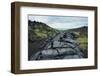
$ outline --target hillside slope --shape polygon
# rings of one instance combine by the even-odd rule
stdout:
[[[50,27],[46,24],[41,22],[34,21],[30,21],[29,19],[28,24],[28,51],[29,49],[28,53],[29,55],[27,56],[32,56],[30,55],[33,54],[40,50],[42,48],[41,45],[42,47],[44,43],[45,45],[46,40],[50,38],[51,37],[55,36],[58,32],[58,31]],[[30,58],[31,57],[29,57],[29,58]]]
[[[77,28],[66,30],[70,32],[74,32],[77,36],[76,40],[79,44],[79,46],[83,51],[85,54],[86,59],[88,55],[88,26],[85,26]]]

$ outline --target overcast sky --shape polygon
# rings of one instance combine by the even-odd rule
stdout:
[[[49,26],[56,29],[65,30],[73,28],[79,28],[77,27],[87,26],[88,24],[88,17],[84,17],[74,16],[39,16],[33,15],[29,15],[28,19],[29,17],[29,20],[34,21],[34,20],[37,21],[45,23]]]

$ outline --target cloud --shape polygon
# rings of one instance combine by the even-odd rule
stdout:
[[[29,20],[35,21],[33,20],[37,21],[42,22],[45,22],[43,23],[48,22],[48,17],[46,16],[29,16]]]
[[[68,29],[75,28],[83,26],[87,26],[88,24],[88,17],[84,17],[72,16],[38,16],[30,15],[29,18],[29,20],[35,21],[33,20],[45,23],[49,26],[53,28],[60,29],[64,29],[62,30]]]

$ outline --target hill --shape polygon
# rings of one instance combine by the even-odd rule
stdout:
[[[70,29],[66,31],[68,31],[75,32],[82,36],[88,36],[88,26],[82,26],[82,27]]]
[[[88,26],[84,26],[82,27],[76,28],[67,30],[67,32],[74,32],[77,36],[76,40],[79,44],[79,46],[83,51],[85,54],[86,59],[88,55]]]
[[[41,22],[34,21],[30,21],[29,19],[28,25],[28,29],[29,39],[33,41],[36,40],[46,39],[47,38],[55,35],[58,31],[50,27],[46,24]]]
[[[30,55],[33,54],[34,54],[41,49],[41,45],[42,46],[45,44],[46,40],[50,38],[51,37],[55,36],[58,32],[58,31],[50,27],[46,24],[41,22],[35,21],[30,21],[29,19],[28,24],[28,48],[29,52],[28,50],[28,56],[32,56]],[[27,57],[29,58],[31,57]]]

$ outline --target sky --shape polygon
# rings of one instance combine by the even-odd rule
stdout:
[[[74,16],[49,16],[35,15],[30,15],[29,14],[28,19],[32,21],[36,21],[45,23],[49,26],[53,28],[61,30],[65,30],[69,29],[76,28],[84,26],[88,26],[88,17]]]

